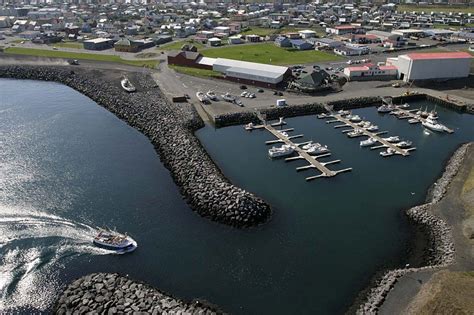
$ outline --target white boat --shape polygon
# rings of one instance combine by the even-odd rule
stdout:
[[[220,96],[225,100],[225,101],[233,103],[234,101],[235,103],[236,98],[229,93],[226,93]]]
[[[434,131],[441,132],[445,131],[446,129],[446,127],[435,120],[433,120],[429,118],[428,118],[422,122],[422,125],[427,128]]]
[[[209,103],[209,99],[206,95],[205,93],[198,91],[196,94],[196,96],[200,102],[205,103],[203,104]]]
[[[419,123],[421,121],[417,118],[412,118],[408,120],[408,123],[413,124]]]
[[[318,114],[317,117],[319,119],[327,118],[329,116],[325,113],[320,113],[322,114]]]
[[[412,144],[412,142],[410,141],[402,141],[396,144],[395,145],[401,148],[407,148],[411,146]]]
[[[121,234],[114,231],[106,230],[102,230],[93,238],[93,244],[98,247],[114,251],[119,254],[122,254],[134,251],[137,247],[137,242],[127,235]]]
[[[345,110],[339,110],[337,113],[342,116],[346,116],[350,114],[350,112]]]
[[[436,111],[432,111],[429,113],[427,118],[433,120],[435,120],[439,118]]]
[[[395,150],[391,148],[387,148],[387,150],[385,151],[380,152],[380,155],[384,157],[386,157],[394,155],[396,151]]]
[[[347,136],[354,137],[359,136],[364,134],[363,130],[359,129],[356,129],[352,131],[347,133],[349,135]]]
[[[378,141],[374,138],[369,138],[369,139],[361,141],[360,142],[360,146],[363,147],[371,146],[377,142]]]
[[[376,131],[380,128],[376,125],[371,125],[365,129],[368,131],[372,131],[370,132]]]
[[[217,96],[214,91],[209,90],[206,94],[207,98],[211,100],[216,101],[218,100]]]
[[[133,92],[137,91],[136,90],[135,86],[130,82],[128,78],[124,77],[121,81],[121,85],[124,90],[130,93]]]
[[[327,146],[323,146],[318,143],[313,143],[311,147],[305,150],[308,154],[313,155],[325,153],[329,152],[329,150]]]
[[[287,132],[283,131],[276,131],[284,137],[288,138],[289,136],[289,134]]]
[[[379,113],[388,113],[394,110],[395,109],[397,109],[392,105],[388,105],[384,104],[377,108],[377,110]]]
[[[399,106],[401,108],[408,108],[411,106],[407,103],[405,103]]]
[[[350,121],[355,122],[360,122],[362,120],[359,115],[355,115],[351,117],[350,120]]]
[[[400,140],[399,136],[389,136],[391,137],[383,138],[383,140],[384,140],[391,143],[397,142],[401,141]]]
[[[246,124],[244,128],[246,128],[244,129],[250,131],[254,129],[255,129],[255,127],[253,123],[251,122],[247,124]]]
[[[268,153],[269,157],[274,158],[286,156],[291,155],[294,151],[294,147],[290,145],[286,145],[286,144],[279,147],[273,147],[268,150]]]

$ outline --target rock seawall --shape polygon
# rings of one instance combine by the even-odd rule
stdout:
[[[428,194],[426,203],[407,210],[406,214],[413,222],[421,227],[428,235],[430,246],[430,253],[425,259],[425,266],[418,268],[410,268],[391,270],[385,273],[377,282],[375,286],[370,290],[364,303],[360,305],[356,313],[359,314],[376,314],[384,301],[387,295],[400,277],[409,273],[418,271],[442,268],[448,266],[454,262],[455,247],[450,227],[448,226],[446,222],[432,213],[431,207],[440,201],[446,193],[448,185],[457,173],[462,162],[471,144],[464,144],[453,154],[448,163],[442,176],[437,180]]]
[[[206,315],[217,314],[222,314],[222,312],[213,307],[196,300],[189,303],[172,297],[158,290],[147,285],[116,274],[100,273],[85,276],[74,281],[68,286],[59,298],[54,308],[55,314],[70,314],[74,313],[83,314],[90,312],[94,314],[194,314]]]
[[[172,104],[168,102],[153,80],[148,76],[141,73],[131,73],[127,75],[138,87],[138,93],[127,93],[120,86],[120,73],[112,80],[100,71],[60,66],[0,66],[0,77],[7,78],[53,81],[67,85],[92,99],[115,115],[143,133],[150,139],[165,166],[169,169],[174,180],[192,208],[201,215],[218,222],[237,227],[246,227],[263,223],[271,214],[270,206],[261,199],[248,192],[233,185],[227,180],[208,155],[194,134],[195,130],[201,128],[204,124],[192,106],[188,104]]]

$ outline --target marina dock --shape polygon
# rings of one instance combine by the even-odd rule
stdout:
[[[358,129],[362,131],[362,135],[364,135],[370,138],[374,138],[375,139],[384,147],[392,149],[397,154],[404,156],[410,155],[410,151],[414,150],[416,148],[407,149],[403,149],[394,144],[389,142],[385,140],[378,135],[380,135],[387,132],[378,132],[374,133],[366,130],[367,129],[362,128],[355,123],[354,123],[349,120],[338,114],[331,115],[335,119],[331,120],[325,122],[329,124],[330,123],[341,122],[345,124],[345,125],[354,129]],[[378,146],[381,148],[382,146]]]
[[[280,132],[285,131],[293,131],[293,128],[280,130],[275,129],[273,124],[264,124],[258,129],[264,128],[276,137],[278,139],[274,140],[266,141],[265,144],[281,143],[285,144],[290,145],[295,148],[295,151],[299,156],[289,157],[284,160],[287,162],[303,159],[305,160],[310,164],[296,168],[297,171],[302,171],[310,169],[315,169],[320,170],[321,174],[313,176],[306,177],[306,180],[309,181],[319,178],[328,177],[333,177],[340,173],[352,171],[352,168],[347,168],[333,171],[326,167],[326,165],[338,163],[341,161],[339,160],[330,161],[326,162],[321,162],[317,160],[320,158],[331,156],[330,152],[318,155],[313,156],[309,154],[304,150],[300,147],[311,142],[309,140],[308,142],[296,143],[292,142],[291,139],[303,137],[303,135],[288,136],[288,137],[285,136]]]

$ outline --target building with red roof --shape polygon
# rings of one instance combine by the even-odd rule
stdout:
[[[466,52],[434,52],[432,53],[410,53],[405,55],[401,55],[396,58],[387,58],[387,64],[388,64],[398,67],[398,78],[405,81],[420,80],[434,80],[445,79],[464,78],[469,76],[471,60],[472,56]]]
[[[343,70],[345,75],[350,81],[361,80],[387,80],[396,79],[398,70],[396,66],[390,65],[384,65],[378,66],[371,63],[358,66],[347,67]]]

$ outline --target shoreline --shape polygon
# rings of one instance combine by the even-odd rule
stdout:
[[[137,93],[127,93],[120,86],[120,79],[124,71],[106,71],[81,69],[70,66],[44,66],[14,65],[12,66],[0,66],[0,78],[25,79],[56,82],[67,86],[88,97],[123,121],[145,135],[153,145],[163,164],[169,171],[174,181],[192,209],[202,216],[223,224],[240,228],[255,226],[266,222],[271,214],[271,207],[260,198],[230,183],[210,157],[194,134],[195,131],[203,127],[204,123],[192,105],[185,103],[173,104],[168,101],[154,81],[149,76],[142,73],[126,73],[137,87]]]
[[[441,201],[446,194],[448,187],[458,172],[469,150],[473,143],[467,143],[460,146],[452,155],[448,161],[442,174],[428,190],[427,194],[426,203],[409,208],[404,212],[412,223],[419,227],[427,237],[429,246],[428,250],[430,253],[423,258],[424,261],[423,266],[415,268],[399,268],[386,271],[380,271],[379,274],[384,274],[374,281],[375,285],[364,290],[368,292],[363,302],[357,307],[356,314],[376,314],[384,302],[387,296],[401,277],[410,273],[417,272],[433,271],[448,267],[455,262],[455,247],[451,227],[441,218],[432,212],[431,208]]]

